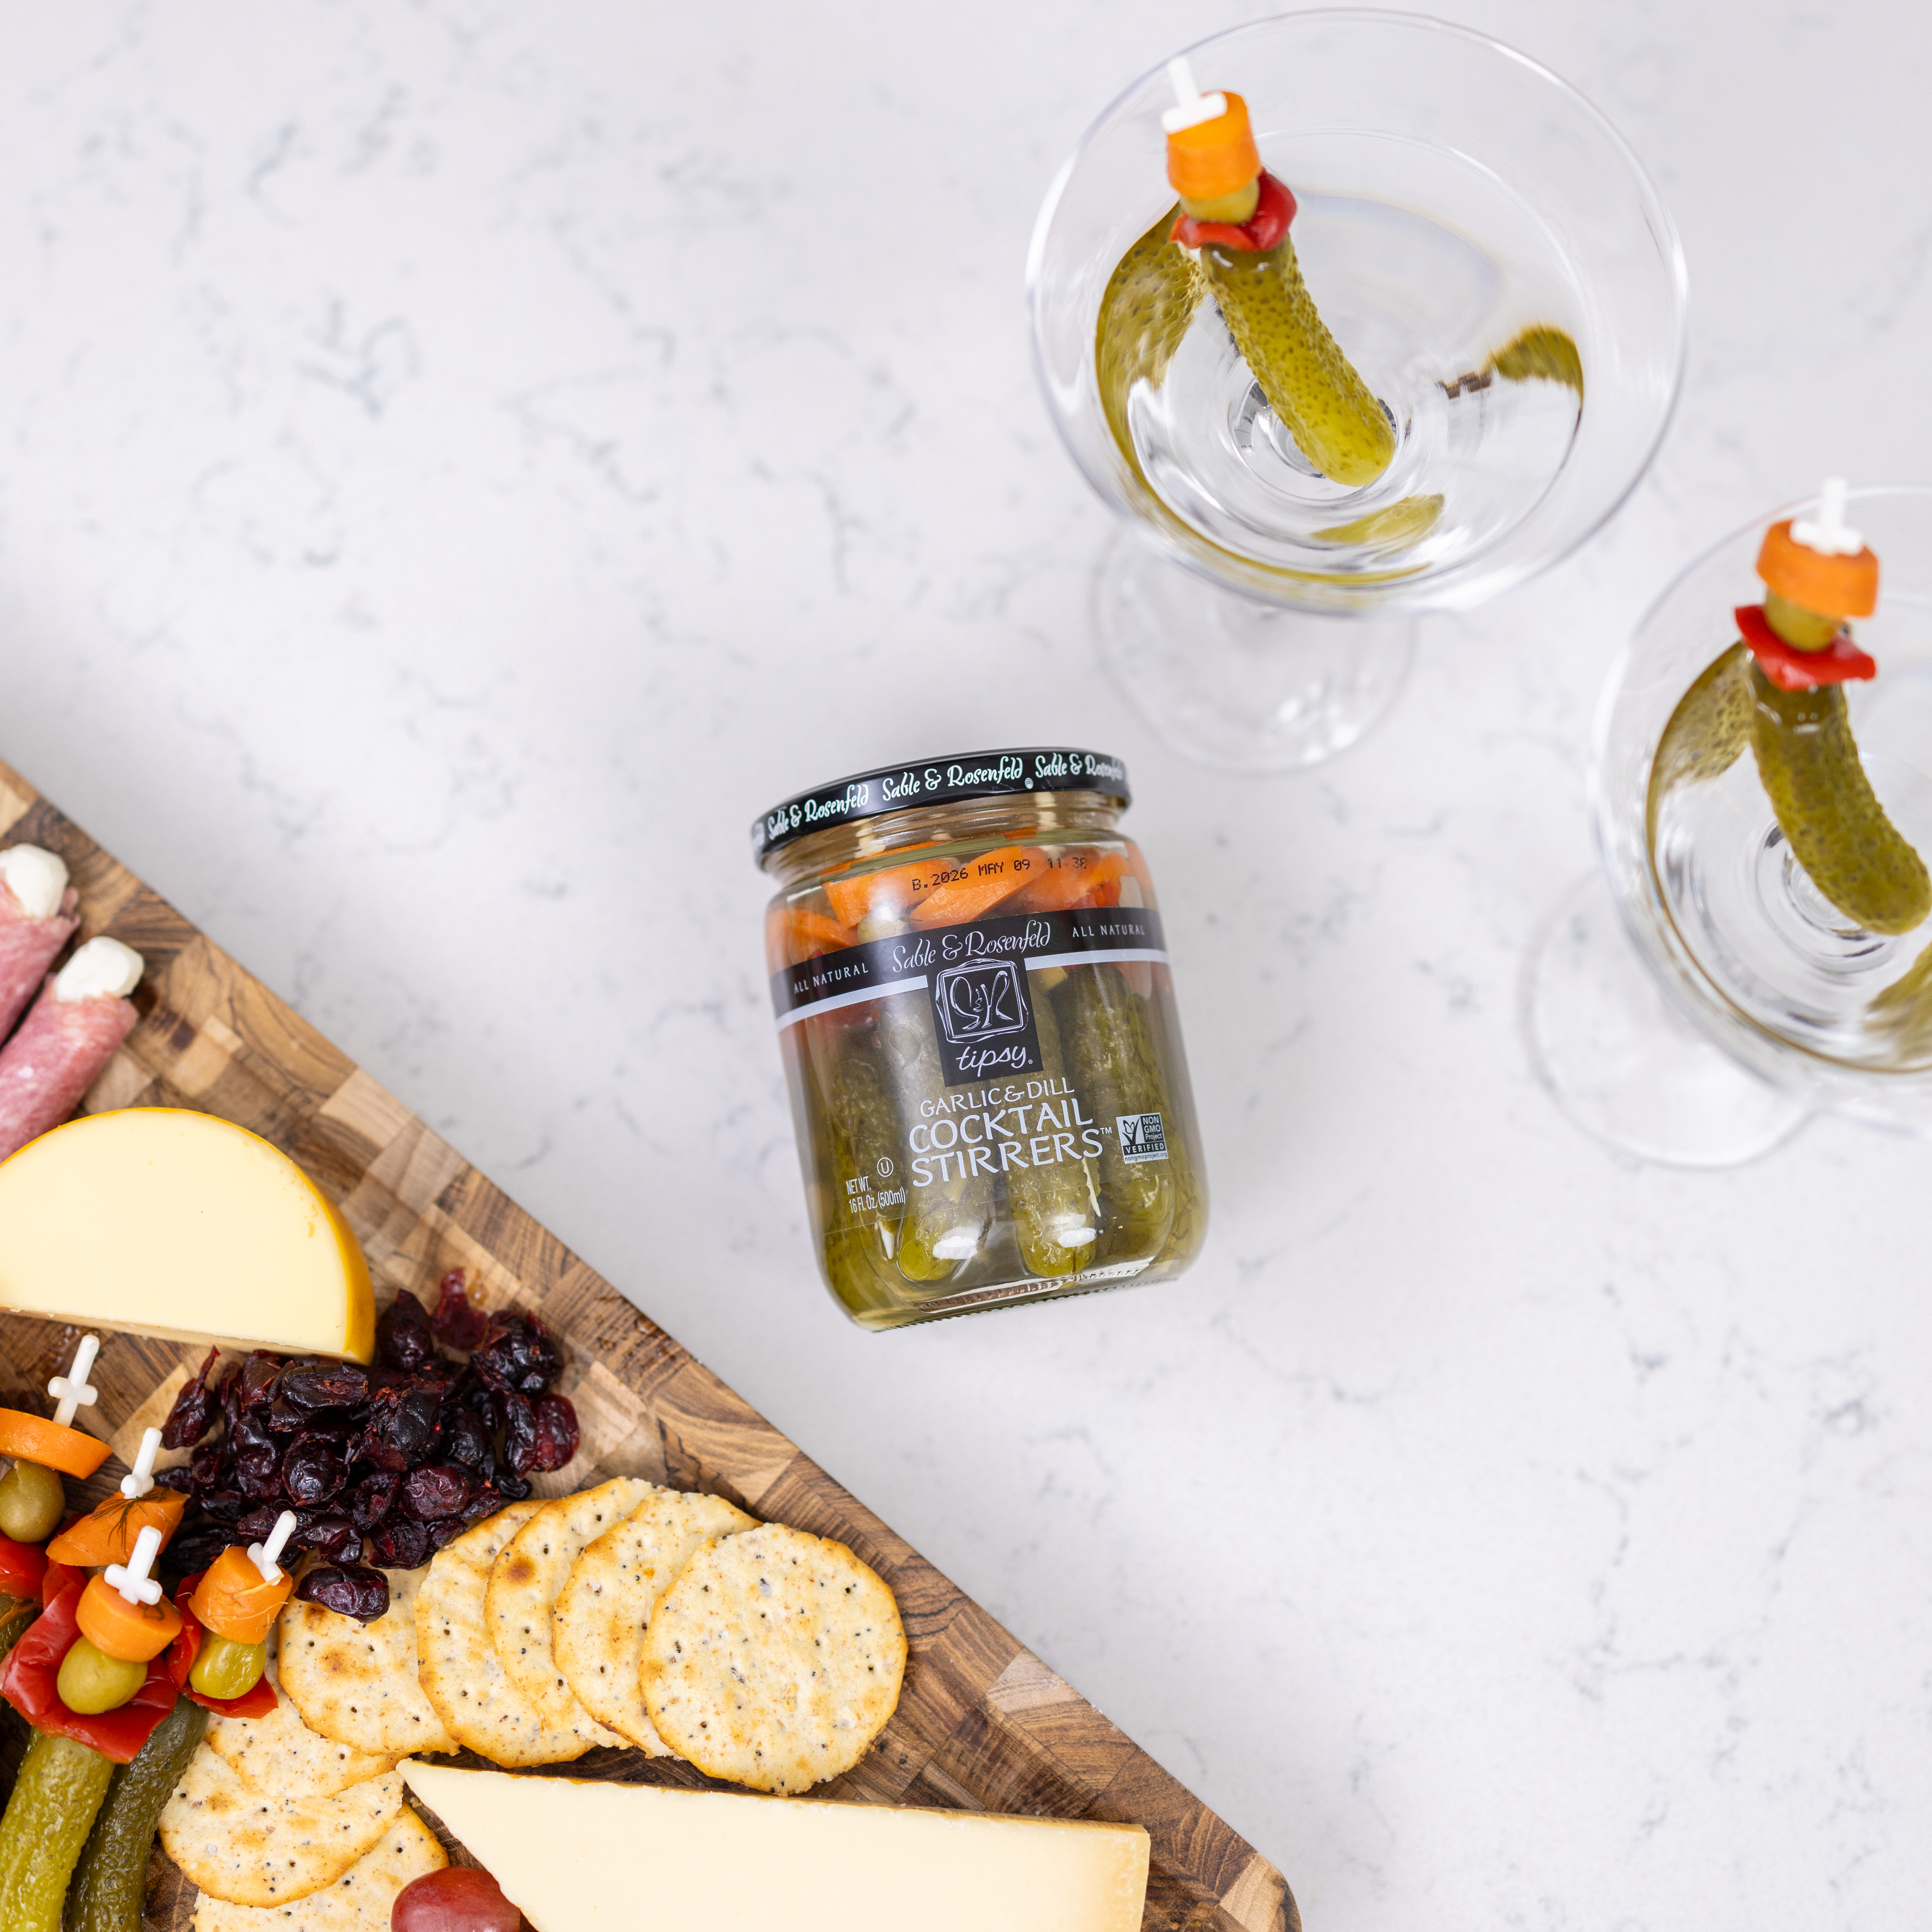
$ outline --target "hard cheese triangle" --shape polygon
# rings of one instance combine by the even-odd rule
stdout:
[[[411,1789],[490,1871],[538,1932],[618,1932],[644,1924],[706,1928],[706,1932],[1138,1932],[1147,1886],[1149,1838],[1139,1827],[730,1794],[456,1768],[411,1761],[402,1768]]]
[[[374,1313],[370,1282],[361,1251],[336,1208],[302,1170],[270,1143],[226,1120],[188,1110],[136,1108],[83,1117],[38,1138],[0,1166],[0,1306],[82,1324],[189,1341],[340,1355],[366,1362],[373,1352]]]

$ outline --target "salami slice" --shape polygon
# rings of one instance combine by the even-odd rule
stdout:
[[[12,887],[6,868],[0,866],[0,1040],[4,1040],[28,1005],[54,960],[77,927],[77,893],[64,885],[51,896],[49,916],[37,916],[25,906]]]
[[[116,941],[103,938],[92,940],[78,951],[58,976],[48,981],[25,1021],[0,1052],[0,1160],[68,1118],[136,1022],[137,1012],[124,996],[140,976],[140,957]]]

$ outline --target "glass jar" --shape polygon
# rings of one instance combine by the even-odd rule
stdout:
[[[1120,761],[1090,752],[1024,748],[944,758],[839,781],[788,800],[753,827],[757,859],[780,883],[766,914],[767,960],[819,1264],[830,1292],[860,1326],[886,1329],[985,1308],[1176,1277],[1192,1262],[1205,1234],[1207,1202],[1193,1108],[1156,895],[1141,850],[1115,828],[1130,796]]]

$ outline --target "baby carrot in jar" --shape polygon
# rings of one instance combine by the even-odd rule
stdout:
[[[1117,826],[1130,795],[1120,760],[1089,752],[1028,748],[938,759],[842,779],[789,800],[753,827],[757,860],[779,884],[766,920],[767,962],[820,1270],[833,1295],[861,1326],[885,1329],[973,1310],[1181,1274],[1205,1236],[1207,1196],[1161,917],[1144,858]]]

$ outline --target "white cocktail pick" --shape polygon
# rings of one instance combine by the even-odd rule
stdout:
[[[1164,131],[1173,134],[1220,117],[1228,111],[1226,95],[1219,92],[1203,95],[1198,91],[1190,62],[1184,55],[1174,56],[1167,64],[1167,71],[1175,92],[1177,106],[1164,112],[1161,119]]]
[[[1794,521],[1790,532],[1792,541],[1821,554],[1855,556],[1866,548],[1864,536],[1846,524],[1845,515],[1849,491],[1847,480],[1841,477],[1830,477],[1822,484],[1820,515],[1816,521],[1808,518]]]
[[[122,1478],[119,1486],[122,1495],[130,1501],[140,1500],[154,1489],[153,1466],[161,1444],[162,1431],[152,1426],[144,1431],[140,1450],[130,1474]]]
[[[49,1395],[57,1399],[58,1405],[53,1420],[58,1426],[71,1426],[77,1406],[96,1403],[98,1391],[86,1381],[101,1346],[99,1336],[88,1333],[80,1338],[70,1374],[52,1377],[46,1387]]]
[[[283,1575],[277,1561],[297,1525],[298,1518],[292,1510],[281,1511],[266,1544],[254,1544],[248,1546],[247,1554],[268,1584],[273,1585],[280,1581]]]
[[[162,1544],[160,1529],[151,1525],[140,1529],[128,1564],[110,1564],[103,1572],[107,1584],[129,1603],[152,1606],[159,1602],[162,1593],[160,1583],[148,1575]]]

